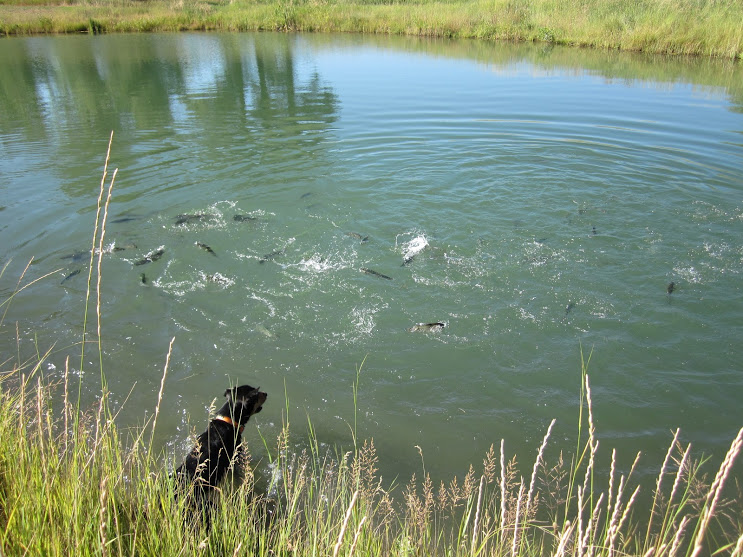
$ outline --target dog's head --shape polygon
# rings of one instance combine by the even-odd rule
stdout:
[[[227,399],[226,405],[229,411],[229,416],[233,421],[241,426],[245,425],[251,416],[261,411],[263,403],[267,400],[267,394],[259,390],[248,385],[238,386],[226,390],[224,394]]]

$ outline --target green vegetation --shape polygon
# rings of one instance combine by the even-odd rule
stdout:
[[[688,54],[738,59],[743,57],[743,0],[577,0],[269,0],[41,0],[0,0],[0,32],[4,34],[205,30],[275,30],[321,32],[346,32],[527,41],[671,54]]]
[[[635,478],[640,455],[624,470],[613,451],[608,462],[597,441],[586,361],[582,362],[583,375],[575,452],[568,462],[561,454],[549,463],[546,456],[553,420],[525,477],[501,440],[499,451],[492,446],[477,471],[473,465],[463,477],[435,486],[422,461],[421,474],[403,486],[385,485],[377,474],[378,457],[372,440],[361,442],[355,438],[356,415],[349,452],[324,453],[310,423],[305,452],[294,454],[287,412],[281,433],[255,452],[266,453],[272,477],[260,478],[247,456],[248,472],[222,491],[210,531],[184,522],[184,499],[175,502],[169,471],[178,462],[169,462],[152,445],[171,356],[168,349],[159,394],[151,420],[123,434],[111,407],[100,357],[101,396],[95,408],[85,411],[80,407],[80,379],[66,371],[53,385],[44,376],[44,364],[49,353],[38,352],[31,362],[3,355],[0,379],[0,553],[7,555],[354,555],[598,555],[691,556],[719,554],[743,557],[743,500],[731,490],[738,455],[743,447],[743,429],[738,433],[712,481],[703,472],[705,462],[694,459],[676,431],[657,476],[649,485],[640,485]],[[95,293],[98,328],[93,340],[84,338],[80,346],[100,344],[100,282],[102,250],[91,250],[86,308]],[[103,246],[107,211],[113,179],[105,197],[103,173],[92,246]],[[15,295],[45,277],[25,282],[25,271],[11,294],[0,306],[0,325]],[[353,389],[354,401],[359,393],[360,368]],[[637,503],[644,493],[649,505],[643,508]],[[608,468],[607,481],[600,480],[602,467]]]

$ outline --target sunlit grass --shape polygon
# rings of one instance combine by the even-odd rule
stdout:
[[[379,458],[372,440],[358,440],[356,411],[348,447],[327,451],[308,420],[308,434],[298,443],[288,419],[290,404],[287,396],[281,431],[275,440],[264,439],[264,445],[250,448],[264,463],[254,470],[249,453],[242,456],[245,471],[221,491],[209,531],[189,516],[184,497],[175,498],[170,474],[179,457],[156,451],[153,442],[173,341],[165,354],[161,386],[150,421],[122,433],[106,389],[103,357],[99,358],[100,396],[92,409],[81,408],[82,375],[71,374],[69,361],[53,383],[43,372],[50,349],[23,360],[17,355],[0,355],[0,554],[7,555],[358,555],[450,555],[693,556],[719,554],[743,557],[743,503],[731,488],[736,461],[743,447],[743,428],[739,432],[712,480],[702,473],[705,462],[692,456],[691,446],[682,444],[676,430],[655,480],[648,485],[636,480],[639,452],[630,468],[620,469],[616,452],[599,451],[588,370],[590,358],[581,361],[582,376],[573,456],[562,451],[550,461],[546,457],[554,421],[548,426],[533,463],[522,470],[502,439],[465,473],[436,485],[429,474],[420,448],[421,471],[403,485],[385,484],[378,474]],[[104,189],[108,171],[104,169],[93,236],[85,307],[95,294],[96,331],[87,333],[88,350],[101,347],[101,261],[107,213],[114,180]],[[15,296],[44,278],[28,279],[29,265],[1,305],[0,326]],[[360,390],[361,362],[353,387],[354,405]],[[641,508],[637,499],[644,494],[651,505]],[[7,263],[0,271],[3,281]]]
[[[209,30],[280,30],[326,32],[348,32],[526,41],[673,54],[687,54],[736,58],[743,57],[743,0],[641,0],[630,2],[623,0],[424,0],[417,1],[333,0],[74,0],[68,2],[29,0],[1,0],[0,5],[0,32],[7,34],[90,32]]]
[[[593,479],[601,458],[591,418],[590,384],[586,375],[583,389],[587,434],[572,461],[544,459],[552,425],[548,429],[532,466],[523,471],[501,442],[485,454],[481,466],[472,466],[466,474],[435,485],[422,462],[422,472],[402,486],[385,486],[377,474],[378,457],[372,440],[350,447],[347,452],[321,452],[319,440],[310,433],[302,453],[291,452],[296,443],[287,422],[276,440],[252,449],[270,460],[272,474],[258,481],[247,459],[247,473],[230,489],[223,489],[210,531],[184,520],[184,500],[176,501],[168,471],[176,464],[152,453],[150,423],[122,436],[104,395],[97,409],[82,413],[69,397],[69,374],[55,387],[40,380],[42,360],[22,378],[14,369],[4,375],[0,400],[0,546],[4,554],[147,555],[528,555],[709,555],[715,550],[740,557],[743,541],[739,502],[726,501],[722,495],[743,442],[743,432],[739,433],[712,483],[705,483],[689,446],[682,446],[675,434],[655,483],[641,486],[634,478],[639,455],[630,469],[620,472],[612,451],[608,484],[601,485]],[[641,490],[654,494],[651,509],[637,507],[637,497]]]

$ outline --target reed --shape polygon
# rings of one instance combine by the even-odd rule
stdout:
[[[740,501],[724,500],[723,491],[741,447],[738,435],[699,507],[689,495],[701,479],[698,465],[690,465],[688,449],[679,456],[675,437],[670,453],[678,457],[673,487],[664,491],[660,481],[646,487],[656,490],[652,514],[665,518],[652,524],[634,504],[643,486],[630,480],[639,457],[628,472],[587,494],[577,485],[573,511],[554,526],[549,520],[541,471],[534,476],[534,489],[520,475],[513,461],[487,455],[480,473],[471,470],[461,481],[455,477],[436,490],[428,474],[419,482],[414,476],[400,495],[393,487],[384,486],[376,474],[377,453],[370,441],[354,453],[315,455],[288,452],[290,432],[285,429],[277,439],[271,467],[279,472],[271,491],[263,492],[248,459],[248,474],[231,489],[222,491],[211,531],[186,527],[181,517],[184,509],[175,499],[168,471],[176,464],[160,453],[156,459],[141,430],[124,437],[114,423],[101,429],[96,439],[94,424],[105,416],[89,415],[69,403],[56,411],[52,402],[59,386],[45,384],[38,371],[20,379],[11,372],[4,376],[0,401],[0,547],[4,554],[168,554],[197,553],[201,555],[247,554],[260,555],[535,555],[691,555],[721,552],[739,555],[743,533],[733,517],[740,515]],[[67,430],[63,424],[76,424],[78,431]],[[487,467],[501,469],[500,477]]]
[[[736,59],[743,57],[743,2],[739,0],[641,0],[633,2],[614,0],[418,0],[411,1],[363,0],[133,0],[4,0],[0,5],[0,34],[56,33],[89,33],[202,30],[244,31],[267,30],[318,32],[345,32],[538,42],[659,53],[711,56]]]
[[[98,404],[86,411],[78,398],[71,396],[69,363],[62,377],[44,377],[44,363],[51,350],[37,352],[34,360],[23,360],[16,354],[0,359],[0,555],[241,555],[270,556],[317,555],[590,556],[597,555],[690,556],[718,554],[741,556],[743,545],[743,502],[728,491],[743,444],[742,428],[710,482],[703,472],[712,462],[693,458],[690,445],[682,446],[676,430],[656,478],[645,486],[635,475],[641,454],[627,470],[618,466],[616,450],[608,458],[599,448],[587,360],[583,359],[575,454],[567,466],[561,454],[551,462],[548,448],[554,421],[547,426],[527,482],[502,439],[498,453],[492,445],[479,466],[436,486],[426,468],[421,448],[421,477],[414,475],[404,487],[384,483],[378,473],[378,457],[373,441],[356,439],[356,412],[350,434],[351,449],[323,451],[309,420],[309,438],[296,443],[289,424],[288,395],[283,427],[275,440],[262,439],[263,464],[256,468],[249,453],[240,458],[247,473],[237,476],[220,492],[210,530],[184,522],[184,498],[176,500],[170,474],[182,455],[167,455],[154,445],[154,433],[174,341],[170,341],[153,419],[134,429],[119,430],[118,415],[109,409],[103,369]],[[3,306],[39,279],[27,279],[28,267]],[[645,510],[636,503],[644,490],[652,504]],[[352,395],[359,395],[360,365]],[[98,226],[105,227],[106,209]],[[307,449],[297,452],[290,448],[304,445]]]

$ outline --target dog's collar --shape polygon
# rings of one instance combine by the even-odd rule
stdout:
[[[231,425],[236,428],[238,427],[235,423],[229,416],[218,415],[214,418],[223,421]],[[242,433],[244,429],[244,426],[239,426],[239,433]]]

